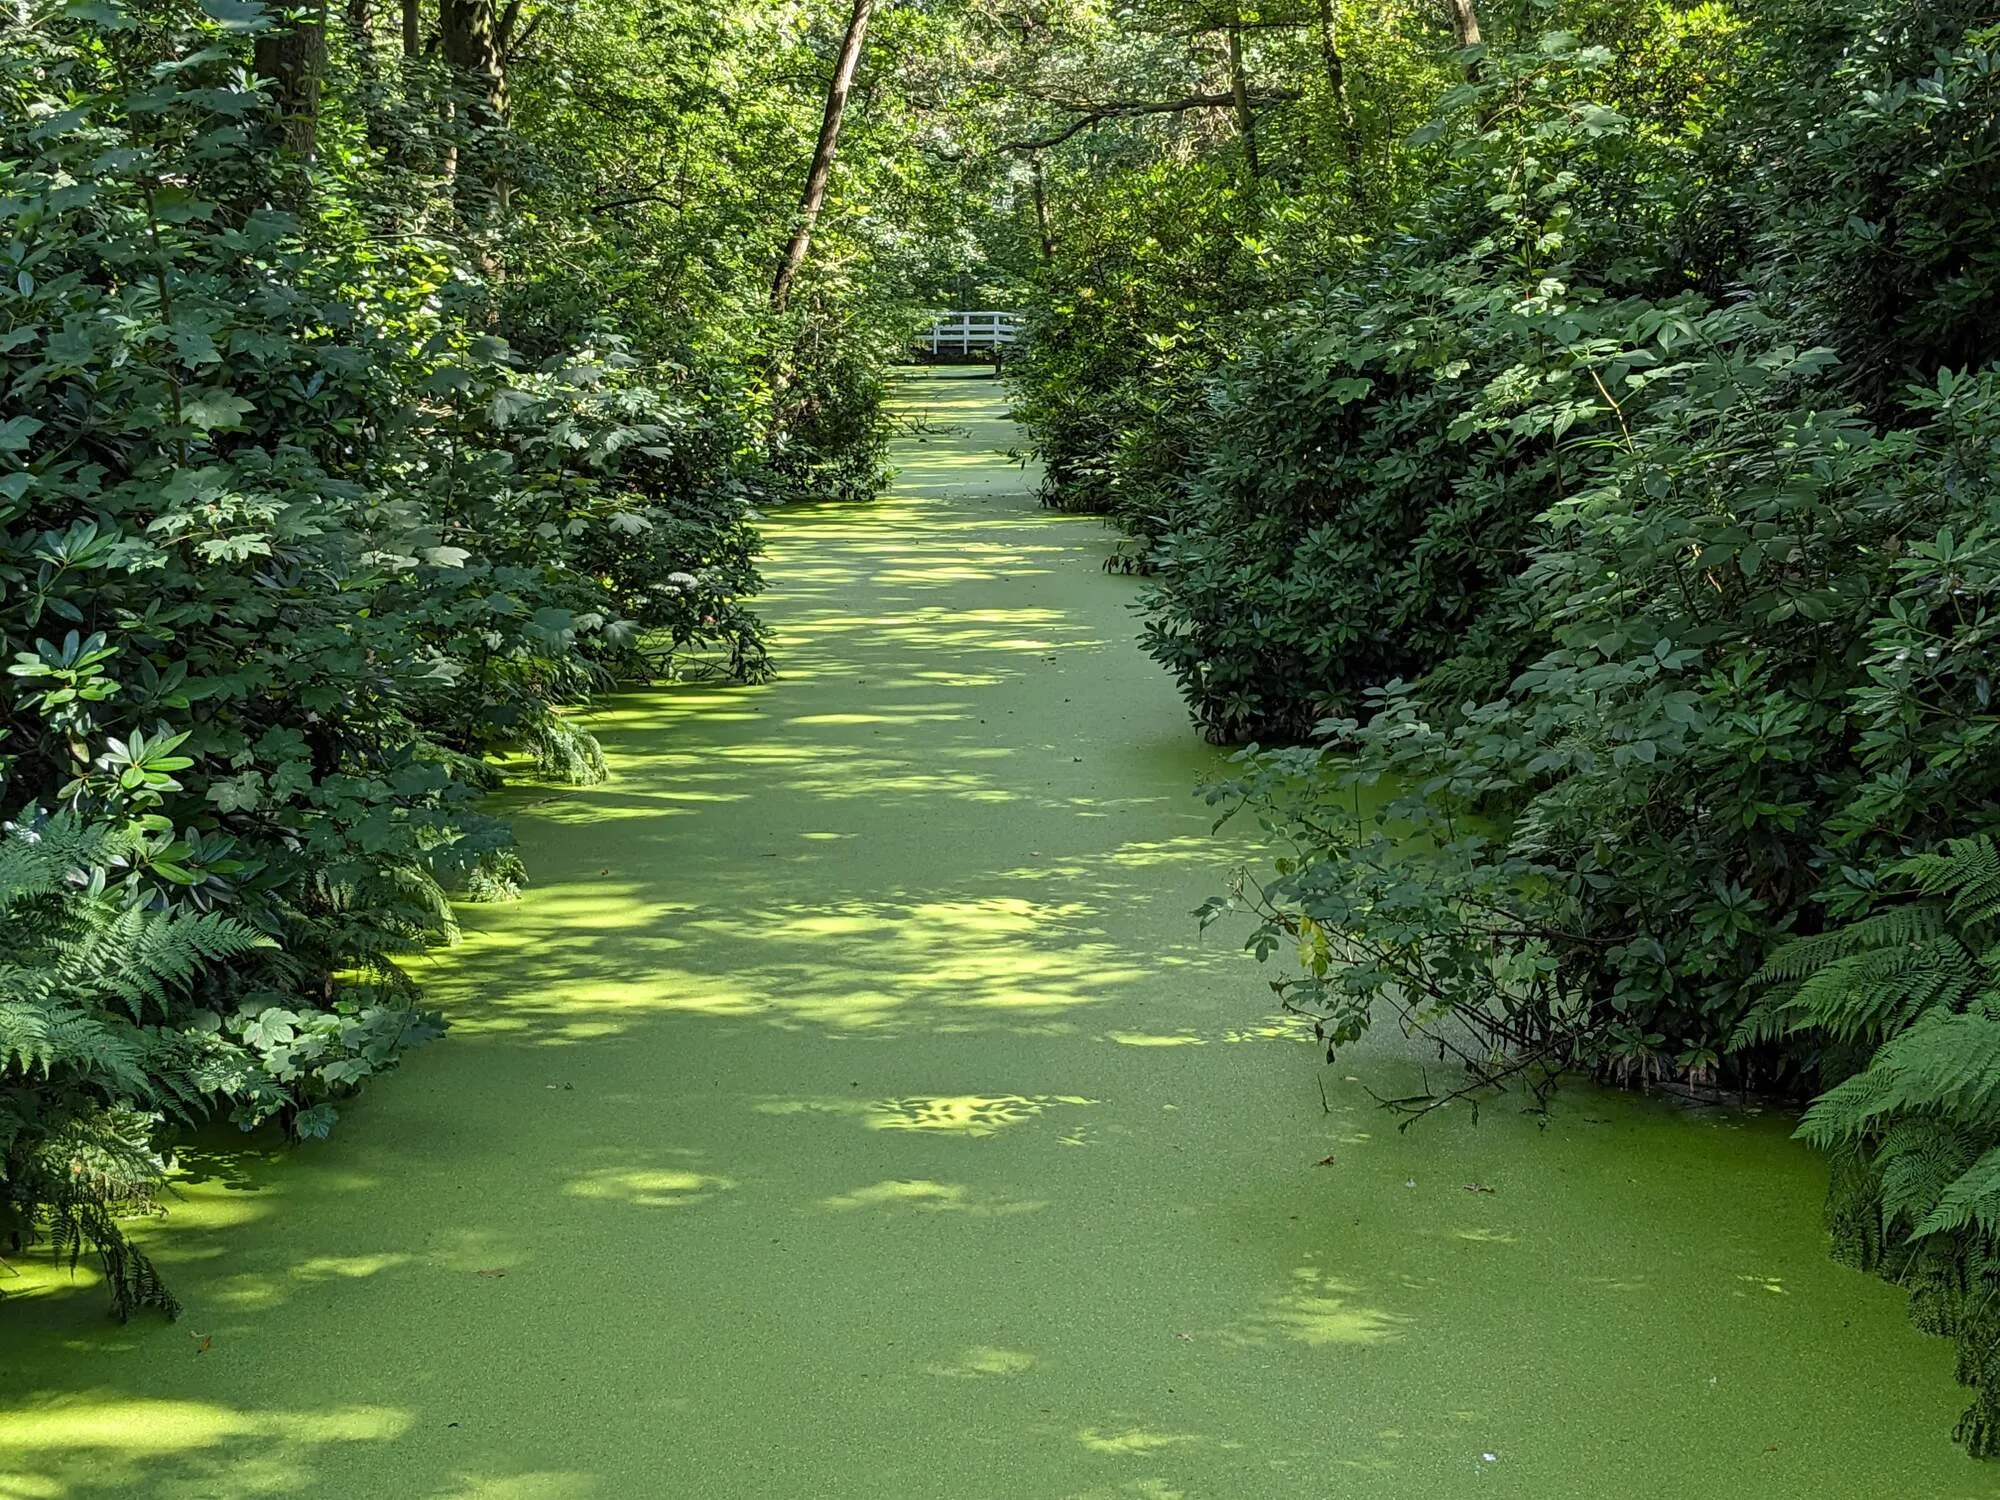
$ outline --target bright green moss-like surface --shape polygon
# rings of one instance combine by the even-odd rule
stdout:
[[[1201,940],[1187,914],[1247,849],[1214,839],[1190,787],[1208,764],[1167,681],[1131,645],[1130,583],[1101,573],[1102,532],[1035,508],[992,382],[950,373],[910,380],[905,398],[958,430],[903,443],[904,478],[882,505],[780,515],[770,523],[768,611],[784,676],[763,689],[684,689],[613,698],[595,719],[617,774],[607,786],[515,794],[533,886],[520,905],[471,910],[465,946],[421,967],[456,1029],[348,1110],[331,1142],[295,1153],[196,1156],[171,1220],[148,1237],[189,1310],[182,1323],[107,1324],[99,1290],[29,1263],[0,1311],[0,1500],[198,1497],[773,1500],[1292,1500],[1296,1497],[1927,1500],[2000,1494],[2000,1475],[1953,1450],[1950,1349],[1910,1332],[1896,1291],[1828,1263],[1817,1214],[1823,1172],[1780,1122],[1571,1089],[1545,1129],[1502,1106],[1398,1132],[1363,1089],[1404,1093],[1414,1066],[1387,1047],[1329,1071],[1266,1006],[1262,979],[1225,934]]]

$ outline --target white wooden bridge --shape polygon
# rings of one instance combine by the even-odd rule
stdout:
[[[957,310],[938,314],[914,342],[915,351],[928,358],[997,358],[1020,338],[1021,318],[1017,313],[998,310]]]

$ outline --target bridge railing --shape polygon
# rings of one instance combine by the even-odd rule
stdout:
[[[1018,341],[1021,329],[1021,318],[1017,313],[1001,310],[957,310],[939,314],[915,341],[916,350],[931,357],[991,355]]]

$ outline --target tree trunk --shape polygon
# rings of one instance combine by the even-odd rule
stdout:
[[[1461,50],[1478,47],[1482,44],[1482,32],[1474,0],[1451,0],[1454,31]],[[1464,73],[1467,82],[1477,83],[1481,75],[1481,63],[1475,59],[1466,63]]]
[[[257,75],[271,80],[271,97],[283,129],[286,149],[310,160],[316,147],[317,120],[325,56],[325,0],[321,0],[318,9],[288,28],[260,34],[255,43],[253,62]]]
[[[1046,262],[1054,258],[1056,243],[1046,193],[1043,165],[1039,155],[1033,153],[1030,157],[1032,200],[1043,258]]]
[[[792,284],[808,252],[812,231],[824,204],[845,107],[862,52],[866,31],[876,0],[853,0],[853,9],[828,90],[820,132],[792,234],[773,281],[770,306],[779,313],[787,309]]]
[[[1243,144],[1247,182],[1254,183],[1260,177],[1260,170],[1254,113],[1251,106],[1242,53],[1240,24],[1233,20],[1227,29],[1228,60],[1232,101]]]
[[[1318,13],[1320,43],[1328,83],[1335,102],[1343,139],[1343,150],[1349,171],[1350,193],[1354,192],[1353,182],[1360,166],[1360,152],[1354,117],[1347,95],[1344,58],[1340,50],[1336,5],[1339,0],[1319,0]]]
[[[1318,13],[1320,41],[1325,71],[1331,92],[1343,115],[1347,112],[1344,60],[1339,49],[1338,29],[1335,8],[1335,0],[1319,0]]]
[[[1481,28],[1474,0],[1451,0],[1453,25],[1460,49],[1480,46],[1482,41]]]
[[[345,0],[345,27],[356,65],[364,77],[374,74],[377,59],[374,34],[373,0]]]
[[[463,119],[474,134],[462,164],[455,144],[450,150],[454,192],[462,217],[469,222],[486,216],[494,209],[506,209],[512,188],[490,134],[505,124],[509,110],[506,52],[508,37],[519,16],[519,0],[510,0],[504,12],[496,8],[495,0],[439,0],[440,49],[447,64],[472,88]]]
[[[415,60],[421,52],[421,0],[401,0],[401,34],[403,54],[406,59]]]
[[[508,100],[504,60],[503,22],[492,0],[440,0],[439,12],[441,49],[447,63],[475,84],[479,96],[470,108],[476,124],[498,124],[506,118]]]

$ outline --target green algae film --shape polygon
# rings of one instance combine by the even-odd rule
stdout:
[[[1822,1171],[1773,1118],[1675,1112],[1641,1099],[1567,1092],[1546,1128],[1502,1108],[1397,1132],[1366,1092],[1404,1092],[1411,1063],[1388,1051],[1330,1070],[1267,1005],[1255,967],[1188,917],[1242,850],[1215,841],[1189,787],[1207,765],[1167,681],[1132,646],[1131,585],[1101,573],[1102,531],[1036,510],[992,381],[936,374],[904,390],[936,425],[904,443],[897,494],[879,506],[794,512],[770,523],[770,614],[785,675],[767,688],[674,690],[612,699],[595,718],[618,774],[607,786],[513,793],[534,885],[521,904],[470,911],[464,947],[421,966],[457,1029],[349,1110],[331,1142],[289,1155],[220,1137],[190,1159],[180,1202],[148,1239],[189,1307],[182,1323],[108,1324],[97,1288],[24,1262],[0,1315],[0,1500],[351,1499],[1291,1500],[1295,1497],[1740,1497],[1744,1500],[1949,1500],[2000,1493],[1997,1472],[1956,1452],[1949,1348],[1910,1331],[1896,1292],[1827,1261],[1817,1216]]]

